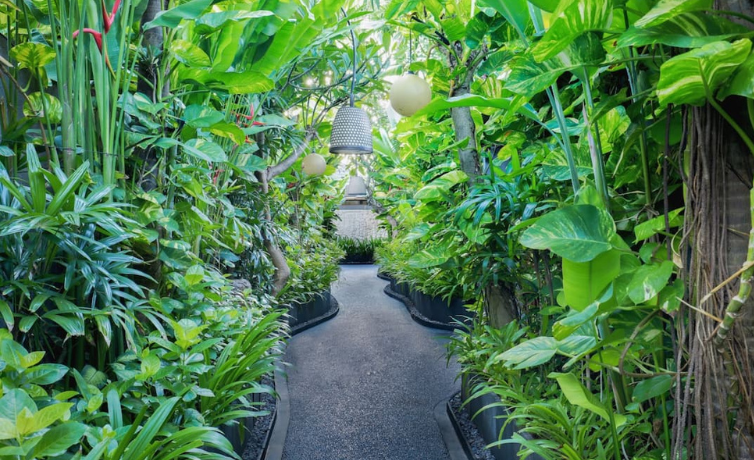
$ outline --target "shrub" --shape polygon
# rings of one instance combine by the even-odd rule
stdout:
[[[381,238],[375,238],[359,239],[339,236],[336,240],[339,247],[345,252],[345,256],[339,261],[342,263],[357,263],[370,264],[375,262],[375,252],[384,245],[385,240]]]

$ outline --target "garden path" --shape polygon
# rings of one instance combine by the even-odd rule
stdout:
[[[340,312],[335,318],[293,337],[288,346],[285,360],[293,365],[287,370],[290,396],[290,423],[283,456],[285,460],[443,460],[449,457],[432,411],[437,403],[457,390],[457,363],[446,366],[443,344],[449,333],[424,327],[414,322],[402,304],[382,293],[386,282],[378,278],[376,266],[345,266],[332,292],[340,303]]]

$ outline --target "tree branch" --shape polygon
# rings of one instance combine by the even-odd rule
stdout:
[[[273,166],[268,167],[267,172],[267,178],[270,180],[283,173],[291,167],[303,153],[307,148],[311,140],[315,137],[316,133],[312,127],[309,127],[302,143],[295,149],[293,153],[277,164]]]

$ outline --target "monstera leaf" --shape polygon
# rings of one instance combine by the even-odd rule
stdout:
[[[608,251],[612,248],[610,241],[615,234],[615,224],[607,212],[595,206],[582,204],[570,206],[549,213],[542,217],[524,232],[519,242],[526,247],[534,249],[548,249],[565,259],[575,262],[587,262]]]

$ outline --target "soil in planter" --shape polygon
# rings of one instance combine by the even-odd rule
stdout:
[[[485,448],[486,443],[472,421],[467,406],[461,407],[462,403],[461,393],[459,392],[450,399],[450,406],[459,424],[464,437],[469,445],[475,460],[495,460],[495,458],[489,450]]]
[[[269,394],[264,394],[260,395],[263,404],[259,406],[255,406],[254,410],[265,411],[269,411],[268,415],[260,417],[254,419],[253,429],[247,435],[248,437],[242,457],[243,460],[257,460],[261,458],[261,455],[266,446],[265,442],[271,429],[275,414],[276,406],[276,400],[274,396]],[[262,381],[263,385],[273,386],[272,380],[266,377]]]

